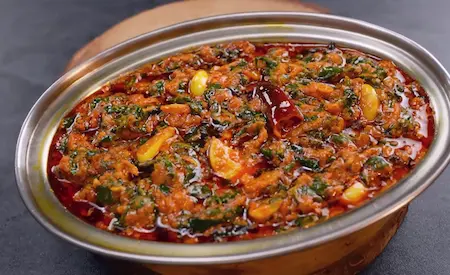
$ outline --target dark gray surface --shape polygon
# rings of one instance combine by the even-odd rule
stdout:
[[[124,0],[0,0],[0,188],[0,274],[20,275],[25,274],[43,274],[47,275],[72,274],[144,274],[142,269],[125,273],[126,265],[118,265],[57,239],[44,230],[31,216],[25,208],[17,191],[14,178],[14,147],[21,123],[34,102],[49,85],[59,76],[70,57],[77,49],[115,23],[138,12],[169,1]],[[404,224],[384,252],[363,274],[450,274],[450,184],[450,170],[447,169],[437,182],[413,202]],[[450,0],[317,0],[311,1],[327,7],[334,13],[365,20],[391,29],[414,39],[433,53],[446,68],[450,70],[450,56],[447,49],[450,42],[450,15]]]

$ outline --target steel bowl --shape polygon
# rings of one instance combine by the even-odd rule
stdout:
[[[279,273],[294,271],[304,274],[320,272],[345,258],[347,271],[360,263],[347,259],[357,251],[362,251],[358,255],[368,254],[373,246],[384,247],[389,239],[386,232],[394,233],[404,214],[401,209],[428,187],[445,168],[450,158],[450,119],[450,100],[447,92],[450,88],[450,77],[443,67],[429,52],[413,41],[401,35],[373,24],[338,16],[291,12],[260,12],[224,15],[189,21],[151,32],[129,40],[103,52],[66,73],[45,91],[33,107],[24,122],[18,140],[16,151],[16,179],[22,198],[32,214],[43,226],[56,235],[74,244],[99,254],[153,265],[154,269],[167,273],[181,271],[172,265],[184,266],[188,272],[226,272],[234,270],[258,273],[262,271],[275,270]],[[154,62],[172,54],[205,44],[212,44],[242,39],[263,42],[290,42],[327,43],[333,41],[340,46],[354,48],[384,58],[392,60],[402,69],[419,81],[428,93],[434,112],[436,128],[435,138],[425,158],[409,175],[387,191],[358,208],[312,228],[260,239],[245,241],[189,245],[136,240],[115,235],[98,229],[80,220],[65,209],[52,192],[46,174],[47,158],[51,141],[59,122],[79,101],[95,91],[109,80],[149,62]],[[377,255],[372,255],[359,262],[365,263]]]

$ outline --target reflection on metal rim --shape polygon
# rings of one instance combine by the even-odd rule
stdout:
[[[259,12],[226,15],[200,19],[175,25],[149,33],[127,41],[102,53],[71,70],[54,83],[40,98],[29,113],[21,129],[16,150],[16,177],[19,190],[26,205],[37,220],[50,231],[68,241],[97,253],[129,260],[151,263],[182,264],[207,264],[240,262],[278,255],[314,247],[350,234],[383,218],[404,206],[431,184],[446,166],[450,158],[450,122],[447,118],[450,111],[450,101],[447,92],[450,88],[450,76],[434,57],[415,42],[386,29],[361,21],[330,15],[281,12]],[[51,139],[61,118],[78,101],[94,91],[103,84],[124,72],[174,53],[204,44],[211,44],[238,39],[244,39],[253,41],[326,43],[333,41],[339,45],[355,48],[391,60],[419,81],[428,93],[435,112],[436,136],[428,154],[411,174],[388,191],[361,207],[324,223],[308,229],[266,238],[222,244],[200,244],[196,245],[163,243],[130,239],[122,237],[99,230],[79,220],[64,209],[50,190],[46,177],[47,155]]]

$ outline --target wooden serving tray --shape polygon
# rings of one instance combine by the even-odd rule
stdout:
[[[138,265],[110,259],[102,259],[114,270],[115,274],[121,270],[126,274],[172,274],[196,275],[211,274],[305,274],[355,274],[360,271],[371,262],[382,252],[401,224],[407,212],[407,206],[378,222],[350,235],[308,250],[271,258],[243,263],[222,265],[198,266],[148,265],[144,268]],[[176,23],[201,17],[231,13],[255,11],[291,11],[314,12],[327,12],[327,10],[316,5],[301,3],[297,1],[281,0],[192,0],[173,3],[142,12],[117,24],[90,42],[74,54],[67,66],[67,70],[109,48],[128,39],[153,30]]]
[[[99,261],[103,263],[110,268],[111,274],[168,275],[207,275],[211,274],[220,275],[236,274],[249,275],[282,275],[286,274],[307,275],[353,275],[361,271],[375,259],[381,253],[397,231],[403,221],[408,209],[404,207],[398,211],[375,223],[352,234],[307,250],[265,259],[234,264],[186,266],[172,265],[141,265],[109,258],[99,257]]]
[[[119,43],[144,33],[177,23],[203,17],[232,13],[256,11],[287,11],[310,12],[327,12],[327,10],[316,5],[300,3],[299,1],[292,0],[189,0],[168,4],[149,10],[144,11],[117,24],[109,29],[76,52],[68,64],[67,70],[105,50]]]

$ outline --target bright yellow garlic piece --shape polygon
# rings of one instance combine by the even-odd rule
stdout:
[[[176,128],[172,127],[166,127],[152,137],[139,147],[137,151],[137,158],[140,163],[144,163],[149,161],[153,159],[159,152],[162,145],[171,137],[175,136],[176,132]]]
[[[190,82],[190,90],[189,88],[190,93],[196,96],[198,96],[203,95],[203,94],[206,90],[207,86],[208,74],[205,70],[198,70],[194,75]]]
[[[220,140],[214,137],[211,141],[209,149],[209,157],[210,163],[213,169],[217,175],[225,179],[231,179],[240,173],[243,168],[241,164],[238,160],[239,156],[237,151],[232,148],[227,146]]]
[[[368,120],[374,120],[377,115],[380,103],[378,96],[375,90],[372,86],[367,84],[363,84],[362,87],[361,91],[360,106],[362,110],[364,117]]]
[[[278,211],[281,206],[282,202],[282,200],[278,200],[269,204],[264,204],[259,206],[255,208],[250,208],[249,211],[249,215],[251,219],[257,222],[264,222],[270,219],[270,217]]]
[[[341,202],[342,202],[346,204],[355,204],[359,202],[365,198],[367,196],[368,192],[367,188],[361,183],[359,182],[355,182],[352,186],[348,187],[344,192],[341,197]]]

